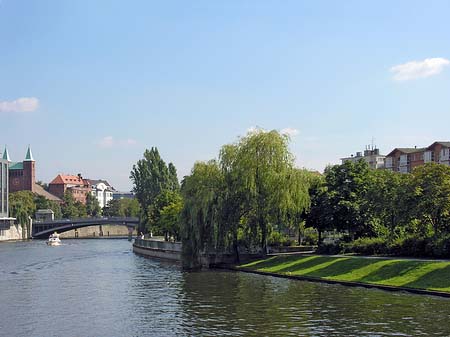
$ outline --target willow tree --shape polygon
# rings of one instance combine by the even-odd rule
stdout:
[[[262,253],[266,255],[267,249],[267,241],[269,225],[273,222],[280,219],[280,213],[288,208],[290,190],[287,178],[293,167],[293,157],[288,148],[289,138],[276,131],[267,132],[263,130],[256,130],[240,140],[238,145],[237,162],[236,168],[238,174],[242,180],[244,190],[247,194],[249,207],[254,211],[249,213],[249,221],[257,224],[260,232],[260,244]]]
[[[306,211],[310,208],[311,202],[309,191],[311,185],[317,177],[316,173],[308,171],[304,169],[293,168],[286,176],[286,182],[288,190],[286,194],[285,212],[288,224],[289,227],[298,231],[298,244],[301,246],[305,229]]]
[[[217,246],[218,250],[227,250],[231,248],[235,255],[236,262],[239,262],[238,236],[238,232],[242,217],[245,213],[246,207],[247,195],[243,185],[243,181],[238,168],[238,160],[239,146],[235,144],[229,144],[223,146],[220,152],[219,159],[219,164],[223,180],[223,187],[220,192],[219,204],[220,214],[218,224],[218,239]]]
[[[219,195],[223,185],[221,173],[218,164],[213,160],[208,162],[199,162],[195,163],[190,175],[185,177],[182,183],[181,191],[184,201],[181,217],[182,228],[181,233],[183,245],[183,267],[187,269],[194,269],[200,267],[200,255],[209,253],[216,250],[217,232],[217,222],[219,211]]]
[[[9,194],[9,211],[11,216],[15,218],[17,223],[23,226],[27,224],[29,217],[33,217],[36,210],[36,206],[34,202],[34,197],[32,191],[20,191]]]

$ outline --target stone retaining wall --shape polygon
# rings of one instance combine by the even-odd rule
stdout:
[[[182,244],[175,242],[169,242],[156,240],[142,239],[135,239],[135,241],[133,244],[133,251],[138,254],[150,257],[165,259],[181,262],[181,256]]]
[[[115,236],[128,237],[128,229],[126,226],[110,225],[96,225],[94,226],[85,227],[77,229],[78,236],[76,236],[75,230],[71,230],[66,232],[60,233],[60,238],[90,238],[102,236],[102,237]],[[136,230],[133,231],[133,236],[136,236],[137,234]]]
[[[136,239],[133,244],[133,250],[135,253],[149,257],[166,259],[174,261],[181,262],[182,258],[182,244],[179,242],[172,242],[150,239]],[[232,264],[236,263],[234,254],[202,254],[200,257],[200,264],[204,267],[209,268],[224,264]],[[240,257],[241,262],[249,261],[261,257],[259,254],[241,254]]]

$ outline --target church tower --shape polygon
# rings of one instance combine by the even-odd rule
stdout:
[[[35,192],[35,163],[31,150],[30,146],[29,146],[27,151],[25,160],[23,162],[23,189],[26,190],[30,191]]]

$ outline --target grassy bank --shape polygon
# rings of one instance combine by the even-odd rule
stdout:
[[[274,256],[263,260],[259,260],[236,267],[242,270],[271,273],[282,275],[324,279],[334,281],[354,282],[384,286],[390,286],[446,292],[450,293],[450,261],[434,261],[354,257],[345,256],[339,257],[313,255],[303,256],[295,255]]]

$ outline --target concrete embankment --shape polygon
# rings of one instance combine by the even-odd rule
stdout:
[[[29,238],[28,235],[28,231],[26,226],[21,226],[23,225],[11,223],[10,225],[3,227],[5,228],[0,228],[0,242],[5,241],[13,241],[26,240]]]
[[[137,254],[152,258],[157,258],[181,262],[182,260],[182,244],[179,242],[170,242],[154,239],[136,239],[133,244],[133,251]],[[233,265],[235,262],[235,256],[232,254],[201,253],[200,256],[200,265],[205,268],[211,268],[220,265]],[[251,261],[261,256],[258,254],[240,254],[240,261]]]
[[[181,262],[181,258],[182,244],[178,242],[169,242],[157,240],[145,239],[135,239],[133,246],[133,252],[148,257],[170,260],[178,262]]]

